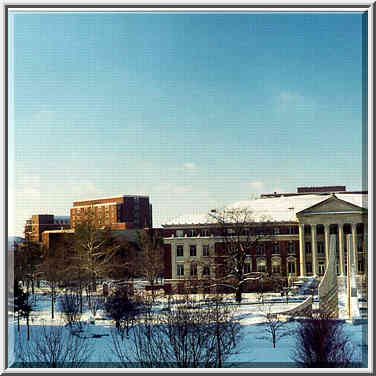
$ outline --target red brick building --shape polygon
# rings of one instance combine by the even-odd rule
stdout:
[[[97,227],[108,227],[114,230],[133,229],[152,228],[152,207],[148,196],[126,195],[119,196],[95,199],[79,201],[75,201],[70,211],[71,224],[73,229],[78,224],[86,220],[90,215]]]
[[[249,221],[244,224],[244,231],[251,237],[260,239],[257,246],[247,253],[245,272],[262,272],[277,278],[285,278],[290,275],[298,277],[313,276],[322,276],[325,271],[329,249],[329,236],[335,234],[337,238],[337,267],[338,275],[346,274],[346,255],[350,245],[355,251],[355,266],[358,273],[362,274],[366,271],[367,259],[368,211],[367,192],[345,192],[345,186],[331,187],[300,188],[296,194],[282,194],[262,195],[260,199],[238,202],[225,209],[247,209],[250,214]],[[166,269],[165,278],[170,279],[170,283],[179,285],[187,279],[196,278],[220,277],[220,256],[224,241],[223,228],[216,218],[216,210],[202,215],[188,215],[173,219],[163,225],[166,256]],[[234,227],[230,221],[224,225],[229,236]],[[352,235],[350,244],[348,235]],[[334,192],[329,192],[333,188]]]
[[[32,215],[32,217],[26,221],[25,228],[25,239],[40,243],[42,242],[42,234],[44,231],[53,230],[70,229],[70,216],[57,216],[49,214],[38,214],[36,215]]]

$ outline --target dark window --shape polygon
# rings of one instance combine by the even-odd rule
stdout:
[[[288,253],[291,254],[295,254],[296,251],[295,247],[295,243],[291,241],[291,242],[288,243]]]
[[[288,262],[288,274],[293,274],[297,273],[295,271],[295,262]]]
[[[176,267],[176,272],[177,276],[184,276],[184,264],[177,264]]]
[[[200,236],[205,236],[205,237],[209,236],[209,230],[207,229],[201,229],[200,232]]]
[[[195,237],[197,234],[196,230],[192,229],[190,230],[188,230],[187,235],[188,233],[188,237]]]
[[[265,248],[264,244],[259,244],[256,249],[256,255],[261,256],[265,254]]]
[[[320,241],[318,241],[317,244],[317,251],[318,255],[323,255],[325,254],[324,247],[324,242]]]
[[[184,255],[184,249],[183,245],[177,245],[176,252],[176,256],[179,257],[183,257]]]
[[[190,245],[190,255],[191,257],[195,257],[197,254],[196,249],[196,245]]]
[[[280,232],[280,228],[278,227],[274,227],[273,230],[274,235],[278,235]]]
[[[305,244],[305,248],[306,254],[311,254],[311,244],[310,242],[306,242]]]
[[[274,243],[273,246],[273,254],[279,254],[280,250],[279,247],[279,243]]]

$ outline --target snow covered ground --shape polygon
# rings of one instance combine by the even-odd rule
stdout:
[[[256,294],[245,294],[242,304],[236,308],[235,316],[241,325],[242,338],[236,349],[236,353],[229,359],[228,366],[246,368],[250,367],[261,368],[282,368],[295,366],[290,357],[295,345],[295,339],[294,335],[283,337],[277,343],[276,348],[273,348],[271,338],[267,336],[265,329],[265,312],[281,312],[292,308],[305,297],[297,296],[289,298],[289,303],[278,294],[264,294],[264,305],[259,301]],[[90,337],[96,334],[96,338],[88,338],[92,350],[87,367],[99,368],[106,367],[115,368],[119,366],[115,354],[112,350],[112,342],[111,331],[114,327],[113,321],[106,318],[103,311],[98,312],[95,324],[89,324],[90,311],[86,310],[81,318],[84,323],[84,335]],[[49,295],[36,294],[35,310],[31,318],[31,335],[39,335],[43,325],[47,327],[62,325],[61,315],[59,304],[55,304],[55,318],[51,320],[51,305]],[[368,349],[367,342],[368,324],[366,322],[359,325],[355,325],[345,322],[344,327],[346,334],[350,337],[355,350],[355,356],[354,360],[362,363],[363,367],[367,367],[367,353]],[[19,332],[17,330],[17,323],[10,316],[9,321],[9,353],[10,366],[14,361],[14,340],[20,332],[24,342],[26,337],[26,325],[22,320]],[[293,331],[299,323],[292,321],[285,324],[288,329]],[[163,308],[166,303],[161,298],[159,308]],[[233,299],[228,297],[228,303],[233,305]],[[68,327],[63,330],[69,331]]]

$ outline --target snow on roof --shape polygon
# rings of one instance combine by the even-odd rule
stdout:
[[[225,210],[238,209],[249,209],[249,220],[253,222],[297,222],[296,213],[328,199],[331,195],[321,195],[313,194],[311,195],[304,195],[270,198],[266,198],[236,202],[226,207]],[[215,213],[204,214],[184,215],[166,222],[163,226],[182,225],[193,225],[217,223],[214,217]],[[364,194],[335,194],[340,199],[367,209],[368,201],[368,195]]]

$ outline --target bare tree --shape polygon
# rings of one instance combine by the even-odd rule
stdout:
[[[20,281],[24,284],[26,284],[28,294],[31,287],[31,292],[34,293],[34,289],[35,283],[38,277],[38,268],[42,261],[42,250],[40,244],[37,243],[27,239],[21,243],[14,243],[14,267],[15,279]]]
[[[163,275],[164,269],[164,253],[163,238],[158,232],[149,230],[149,231],[142,230],[138,232],[138,245],[141,251],[143,259],[141,269],[141,274],[146,278],[149,283],[153,300],[155,299],[155,289],[158,279]]]
[[[65,279],[66,277],[63,264],[64,262],[64,255],[61,254],[57,248],[51,248],[49,249],[45,249],[43,260],[39,267],[39,271],[45,281],[48,285],[50,289],[51,303],[51,318],[54,319],[56,298],[58,287],[64,277]]]
[[[80,308],[82,312],[82,292],[86,289],[89,307],[91,307],[91,296],[96,293],[98,283],[104,278],[108,277],[115,265],[114,258],[120,246],[113,237],[110,230],[106,228],[97,228],[92,211],[88,211],[86,220],[80,223],[75,229],[75,233],[70,245],[71,253],[69,258],[71,262],[66,271],[71,273],[76,283],[80,296]]]
[[[108,297],[105,304],[105,308],[107,312],[115,322],[116,328],[121,336],[123,341],[125,332],[128,337],[130,328],[135,322],[136,316],[142,312],[144,305],[131,294],[128,288],[123,287],[116,290],[114,294]]]
[[[264,339],[271,338],[272,343],[274,349],[278,341],[282,338],[286,336],[292,335],[293,332],[286,327],[287,322],[283,319],[281,314],[272,312],[272,304],[267,304],[269,305],[265,305],[262,311],[264,314],[266,319],[265,324],[265,329],[266,335],[260,338]]]
[[[63,295],[60,300],[60,307],[63,314],[63,316],[67,324],[71,327],[80,320],[81,316],[80,307],[79,297],[78,295],[71,292],[66,291]]]
[[[331,368],[335,367],[344,368],[353,366],[354,347],[349,338],[344,332],[344,322],[339,320],[332,319],[323,314],[318,314],[317,316],[299,321],[296,333],[296,346],[290,357],[300,366],[306,368]]]
[[[249,227],[252,222],[252,213],[247,209],[225,209],[217,213],[209,213],[217,222],[220,228],[221,234],[222,249],[216,255],[217,260],[219,261],[218,268],[221,274],[219,279],[217,275],[216,285],[228,287],[235,291],[235,298],[237,302],[241,302],[242,298],[242,290],[244,285],[247,281],[260,279],[264,276],[262,273],[252,272],[248,271],[246,265],[252,250],[256,249],[264,235],[252,235]]]
[[[40,332],[33,331],[30,342],[24,342],[22,332],[16,339],[15,349],[16,361],[17,366],[23,368],[35,367],[40,368],[44,367],[53,368],[73,368],[83,367],[85,362],[90,358],[92,348],[86,339],[74,336],[67,329],[62,326],[50,326],[42,325]]]
[[[234,321],[231,308],[218,299],[214,301],[197,301],[190,296],[186,295],[169,303],[171,308],[163,313],[156,313],[150,310],[132,329],[132,334],[130,343],[123,345],[117,336],[113,335],[113,348],[119,360],[125,367],[131,365],[148,368],[163,367],[193,368],[204,367],[222,367],[223,363],[233,352],[239,338],[239,325]]]

